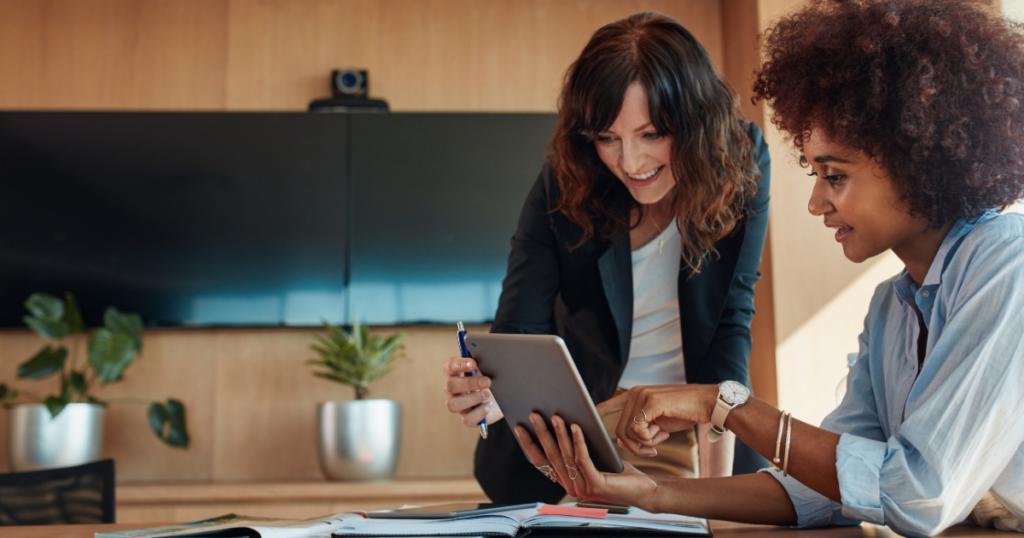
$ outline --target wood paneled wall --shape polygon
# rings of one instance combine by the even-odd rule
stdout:
[[[348,66],[369,69],[371,96],[387,99],[395,111],[554,111],[563,73],[593,32],[602,25],[640,11],[658,11],[679,19],[700,40],[738,91],[746,87],[755,59],[757,0],[231,0],[0,0],[0,110],[164,110],[235,111],[304,110],[311,100],[329,95],[329,71]],[[149,330],[143,357],[129,371],[124,382],[102,390],[102,397],[180,398],[187,404],[193,444],[187,452],[164,447],[147,431],[144,406],[110,407],[104,453],[117,459],[120,482],[300,480],[320,478],[316,458],[315,406],[318,401],[350,399],[350,390],[314,378],[302,362],[311,355],[307,348],[312,329],[222,330]],[[372,396],[400,400],[405,406],[405,427],[399,477],[469,477],[476,434],[444,411],[440,364],[454,352],[453,328],[416,326],[406,340],[406,364],[372,387]],[[775,355],[771,271],[766,262],[758,292],[752,372],[757,393],[773,401],[775,390]],[[37,350],[42,341],[25,331],[0,330],[0,379],[13,380],[16,365]],[[744,97],[746,113],[759,124],[762,112]],[[7,413],[0,413],[0,441],[6,438]],[[6,468],[6,442],[0,442],[0,469]]]
[[[353,398],[352,388],[316,378],[303,362],[315,356],[308,347],[316,330],[292,329],[151,329],[145,334],[143,356],[127,370],[123,382],[96,390],[99,397],[112,400],[134,398],[156,399],[177,398],[185,403],[192,445],[187,451],[166,447],[148,430],[145,405],[124,404],[108,406],[104,442],[104,456],[116,459],[119,482],[278,481],[320,479],[316,447],[316,410],[318,402]],[[476,433],[445,412],[440,365],[456,347],[453,327],[417,327],[406,338],[404,356],[390,375],[372,385],[369,397],[394,399],[402,403],[404,422],[401,457],[397,476],[405,478],[469,476]],[[17,364],[42,347],[42,339],[26,330],[0,330],[0,379],[13,380]],[[41,393],[55,388],[55,383],[18,382],[19,386]],[[0,413],[0,437],[6,441],[8,413]],[[7,468],[7,443],[0,443],[0,463]],[[388,327],[376,331],[391,332],[398,328]],[[486,331],[486,327],[476,326],[469,330]]]
[[[225,110],[304,110],[311,100],[329,95],[330,70],[350,66],[368,68],[372,96],[388,99],[395,111],[554,111],[561,76],[594,31],[601,26],[639,11],[657,11],[675,17],[689,27],[718,63],[722,58],[721,21],[717,0],[67,0],[0,0],[0,109]]]

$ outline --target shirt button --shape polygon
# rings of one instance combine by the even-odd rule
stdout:
[[[922,290],[921,295],[924,298],[928,298],[930,294],[928,290]]]

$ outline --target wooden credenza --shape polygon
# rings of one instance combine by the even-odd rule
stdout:
[[[119,485],[116,491],[118,523],[144,523],[156,521],[186,522],[206,519],[230,513],[252,516],[287,519],[307,518],[354,510],[373,510],[397,508],[404,504],[425,505],[452,502],[487,502],[487,498],[474,479],[448,479],[444,480],[401,480],[375,483],[310,481],[306,482],[174,484]]]

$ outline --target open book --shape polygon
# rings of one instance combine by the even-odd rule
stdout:
[[[547,530],[570,531],[574,534],[588,532],[605,535],[615,534],[644,535],[678,535],[711,536],[711,527],[706,519],[670,514],[653,514],[633,507],[628,514],[607,514],[606,519],[600,519],[558,515],[538,515],[539,504],[535,507],[504,512],[444,519],[346,519],[334,533],[334,537],[413,536],[494,536],[521,537],[535,530]]]
[[[231,514],[207,520],[164,527],[136,530],[95,534],[95,538],[150,538],[184,536],[202,536],[232,538],[238,537],[259,538],[330,538],[331,533],[343,525],[346,520],[365,520],[365,515],[355,512],[303,520],[280,520],[239,516]]]
[[[208,520],[156,528],[95,534],[95,538],[167,538],[181,536],[194,536],[226,538],[344,538],[362,536],[484,536],[521,537],[535,530],[548,529],[575,533],[590,532],[601,534],[712,536],[710,526],[706,519],[668,514],[652,514],[633,507],[629,514],[610,514],[604,519],[538,514],[539,503],[534,507],[488,514],[444,519],[368,519],[364,512],[351,512],[304,520],[278,520],[237,516],[232,514]]]

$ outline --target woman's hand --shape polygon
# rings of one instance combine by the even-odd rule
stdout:
[[[718,386],[706,385],[677,384],[671,385],[637,386],[598,405],[597,408],[602,417],[621,411],[621,416],[615,431],[619,445],[640,456],[656,456],[655,446],[668,438],[671,433],[691,428],[696,424],[709,422],[718,394]]]
[[[478,375],[473,378],[465,375],[478,369],[473,359],[460,357],[452,357],[445,364],[443,369],[447,377],[443,391],[450,397],[445,402],[450,413],[460,414],[465,425],[469,427],[476,427],[482,419],[486,417],[488,426],[503,419],[503,414],[497,403],[493,398],[489,389],[491,382],[490,378]]]
[[[577,425],[571,425],[571,433],[558,415],[551,418],[554,437],[541,415],[532,412],[530,419],[538,436],[537,443],[532,439],[528,431],[521,426],[515,426],[515,433],[533,465],[563,487],[569,495],[581,499],[620,503],[643,508],[650,506],[658,487],[655,481],[626,462],[625,469],[621,474],[603,473],[597,470],[589,456],[582,431]]]

